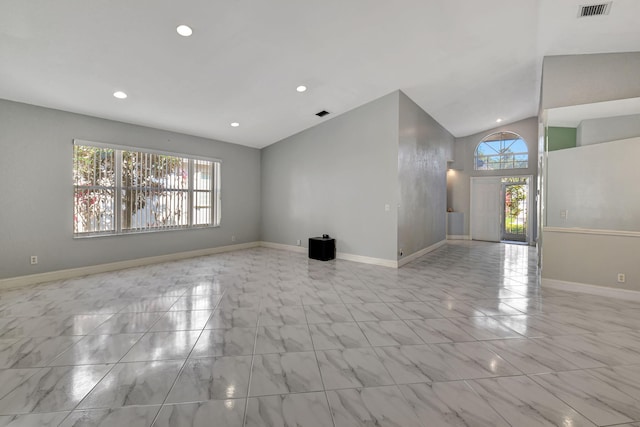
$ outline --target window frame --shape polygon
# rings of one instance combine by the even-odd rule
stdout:
[[[102,231],[87,231],[77,232],[75,219],[77,202],[76,198],[77,190],[86,186],[77,186],[74,176],[72,182],[73,198],[72,233],[74,239],[97,237],[130,235],[182,230],[212,228],[220,228],[221,220],[221,175],[222,161],[216,158],[124,145],[99,142],[77,139],[73,139],[72,162],[72,172],[76,167],[75,146],[85,146],[100,149],[114,150],[114,164],[113,168],[115,172],[113,187],[108,187],[114,189],[113,204],[113,229]],[[123,151],[142,153],[148,155],[170,156],[187,160],[188,167],[187,210],[187,224],[183,225],[157,226],[142,229],[138,228],[122,229],[122,213],[123,209],[122,192],[125,188],[122,175]],[[211,162],[211,191],[194,189],[195,172],[195,165],[197,161]],[[195,193],[209,192],[211,198],[210,213],[210,220],[208,224],[195,224],[196,220],[195,205],[196,200]],[[93,185],[88,187],[102,187]]]
[[[483,172],[500,171],[529,170],[529,154],[530,150],[527,141],[520,135],[515,132],[505,130],[488,134],[478,143],[474,151],[474,170]],[[511,140],[515,141],[520,140],[524,143],[527,150],[526,152],[516,152],[502,153],[496,152],[496,154],[479,155],[479,150],[482,144],[488,144],[492,142],[503,141],[508,141]],[[500,168],[484,169],[478,167],[478,159],[487,159],[489,158],[498,158],[500,162],[496,162],[501,166]],[[515,167],[507,168],[502,166],[509,163],[514,164],[524,162],[524,160],[516,160],[516,156],[522,156],[527,155],[526,162],[526,167]],[[499,134],[509,134],[518,138],[494,140],[487,140],[488,138]],[[506,162],[502,160],[508,155],[513,157],[513,160]],[[488,165],[490,163],[485,160]]]

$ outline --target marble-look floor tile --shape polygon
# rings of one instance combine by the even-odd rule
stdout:
[[[262,298],[260,303],[261,307],[276,306],[274,307],[289,306],[299,306],[303,304],[301,298],[298,294],[291,292],[270,292],[264,294]]]
[[[424,347],[418,346],[401,346],[401,353],[413,364],[405,363],[400,357],[385,364],[393,376],[394,372],[388,363],[402,361],[396,365],[401,369],[412,368],[412,364],[419,366],[421,371],[433,381],[447,381],[513,375],[518,375],[522,373],[495,353],[490,351],[481,342],[470,342],[466,343],[432,344]],[[382,353],[378,353],[385,363],[386,360]]]
[[[479,316],[470,318],[462,317],[453,317],[449,319],[453,324],[478,340],[491,340],[513,338],[523,338],[523,336],[496,320],[490,317]]]
[[[359,325],[372,346],[414,345],[419,344],[424,344],[417,334],[411,330],[404,321],[397,320],[395,321],[363,322],[359,322]]]
[[[308,326],[304,325],[284,325],[280,326],[275,326],[259,327],[257,331],[255,349],[255,354],[295,352],[310,351],[314,349],[311,338]]]
[[[218,306],[221,309],[238,308],[253,309],[257,309],[260,305],[261,300],[261,296],[253,294],[237,294],[227,293],[222,297]]]
[[[36,412],[48,412],[72,410],[111,369],[113,365],[89,365],[76,367],[72,366],[45,368],[40,370],[10,392],[0,400],[0,415]]]
[[[40,337],[49,337],[67,335],[84,335],[89,333],[102,323],[110,318],[112,315],[76,315],[72,316],[64,315],[56,316],[44,316],[32,318],[18,317],[0,319],[0,337],[7,338]]]
[[[416,320],[423,319],[430,319],[444,317],[432,307],[422,302],[397,302],[395,303],[387,303],[387,305],[398,318],[403,320],[416,319]]]
[[[335,427],[375,426],[386,427],[422,427],[417,415],[403,397],[397,386],[381,387],[327,391],[329,405],[333,415]]]
[[[178,403],[211,400],[220,400],[238,398],[246,398],[248,389],[251,364],[251,356],[230,356],[228,357],[202,358],[188,360],[185,365],[167,399],[167,403]]]
[[[383,302],[374,293],[367,289],[365,290],[360,289],[360,290],[341,289],[337,288],[338,289],[338,293],[343,303],[348,304],[378,303]]]
[[[369,342],[365,336],[357,323],[350,322],[348,323],[315,324],[309,325],[310,331],[314,347],[317,350],[370,347]]]
[[[603,368],[592,369],[588,370],[589,373],[600,380],[614,387],[635,399],[640,401],[640,365],[630,365],[628,366],[622,366]]]
[[[553,353],[557,354],[582,368],[593,368],[607,366],[612,366],[638,363],[640,359],[640,352],[633,349],[608,345],[595,335],[589,334],[583,335],[558,336],[536,339],[536,341],[548,346]]]
[[[384,303],[366,303],[364,304],[348,304],[347,307],[353,317],[354,320],[359,321],[372,321],[395,320],[399,320],[398,316]]]
[[[0,416],[0,427],[57,427],[60,423],[70,412],[55,412],[53,413],[30,414],[24,415]]]
[[[77,409],[110,408],[137,405],[154,405],[163,403],[184,362],[172,360],[168,361],[138,362],[132,363],[119,363],[100,381],[79,405]]]
[[[159,405],[153,406],[134,406],[110,409],[81,410],[73,411],[64,421],[59,427],[138,427],[150,427],[154,420],[160,409]]]
[[[259,327],[260,326],[298,325],[306,325],[307,323],[305,313],[302,306],[268,306],[260,308],[260,314],[258,320]]]
[[[508,422],[514,426],[559,426],[592,427],[596,425],[529,378],[522,376],[514,377],[508,377],[472,380],[467,383],[504,418]]]
[[[151,332],[168,331],[195,330],[202,330],[212,314],[212,310],[196,310],[194,311],[170,311],[164,314],[153,326],[150,330]]]
[[[503,298],[498,299],[493,299],[481,300],[473,301],[473,307],[478,311],[488,316],[513,315],[519,315],[523,313],[503,302]]]
[[[407,289],[398,289],[388,288],[386,289],[380,289],[375,291],[375,295],[379,297],[381,301],[389,303],[400,302],[407,302],[416,301],[416,295]]]
[[[315,304],[313,305],[304,306],[305,313],[309,324],[342,322],[350,322],[355,321],[347,308],[345,304]]]
[[[256,333],[256,328],[230,328],[228,329],[218,329],[204,330],[200,336],[190,355],[191,358],[198,357],[229,356],[253,355]]]
[[[31,376],[38,372],[40,368],[30,368],[28,369],[14,369],[0,370],[0,398],[4,397],[7,394],[15,388],[27,380]]]
[[[41,367],[46,366],[59,355],[82,338],[79,336],[61,336],[58,337],[24,338],[4,348],[0,349],[0,369],[13,368],[20,368]]]
[[[204,328],[207,329],[215,329],[241,327],[256,327],[259,313],[258,310],[242,308],[228,308],[224,309],[215,309]]]
[[[612,385],[592,375],[587,371],[573,371],[534,375],[530,377],[544,388],[598,425],[607,425],[631,422],[640,419],[640,401],[619,390],[616,385]]]
[[[186,359],[195,345],[200,335],[200,331],[176,331],[174,332],[150,332],[144,335],[131,349],[121,361],[125,362],[177,359]]]
[[[204,296],[200,295],[196,296],[192,296],[180,297],[170,309],[170,311],[188,311],[211,310],[215,309],[221,300],[222,295],[217,295],[208,295]]]
[[[194,403],[178,404],[167,404],[163,406],[153,426],[154,427],[210,427],[213,425],[221,427],[242,427],[245,407],[245,399],[231,399],[227,400],[217,400]]]
[[[510,427],[502,417],[481,398],[463,381],[443,382],[430,384],[420,383],[399,386],[400,390],[419,418],[429,425],[448,427],[464,427],[468,426],[481,427]]]
[[[117,363],[133,346],[144,334],[123,334],[121,335],[93,335],[87,336],[80,340],[50,363],[50,366],[79,365],[109,363]]]
[[[302,352],[298,353],[269,354],[254,356],[249,395],[254,396],[319,391],[323,389],[322,381],[316,357],[314,352]]]
[[[311,290],[305,292],[301,294],[301,300],[304,305],[329,304],[342,304],[342,301],[336,291],[330,290]]]
[[[372,348],[360,348],[356,349],[330,350],[316,352],[322,378],[326,390],[334,389],[349,388],[371,387],[394,384],[393,380],[382,363]]]
[[[558,355],[551,352],[547,346],[543,345],[538,341],[526,339],[512,339],[508,340],[503,340],[487,341],[486,344],[490,350],[494,352],[518,369],[526,374],[542,373],[564,371],[579,369],[579,367]]]
[[[531,338],[577,334],[585,334],[590,332],[589,330],[561,323],[550,318],[544,314],[538,315],[497,316],[493,318],[521,335]]]
[[[108,320],[89,333],[96,335],[111,334],[146,333],[161,316],[163,314],[155,311],[150,313],[128,313],[112,315]]]
[[[444,317],[466,317],[485,316],[485,314],[474,306],[471,301],[467,301],[452,299],[448,299],[446,300],[432,301],[428,302],[429,306],[430,306]]]
[[[475,341],[475,338],[470,335],[446,318],[440,318],[438,319],[432,319],[406,320],[405,323],[426,343],[435,343],[458,342]]]
[[[397,384],[402,384],[424,382],[431,382],[431,378],[437,374],[439,368],[445,367],[439,365],[437,361],[433,361],[430,354],[431,348],[426,345],[417,345],[415,346],[389,347],[376,347],[375,351],[383,365]]]
[[[178,299],[178,297],[154,297],[150,298],[143,298],[135,300],[121,310],[122,313],[139,312],[161,312],[168,311]]]
[[[309,393],[303,393],[269,396],[256,397],[248,399],[245,427],[287,427],[291,426],[302,427],[330,427],[334,426],[325,393],[313,392]]]

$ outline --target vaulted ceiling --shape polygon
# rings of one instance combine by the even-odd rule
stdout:
[[[547,55],[640,51],[640,0],[614,0],[607,16],[577,18],[580,0],[326,0],[319,2],[295,0],[55,0],[0,0],[0,98],[217,139],[261,148],[400,88],[455,136],[461,137],[495,127],[497,118],[510,122],[537,115],[542,58]],[[176,34],[178,24],[188,24],[194,31],[190,38]],[[129,94],[121,101],[112,96],[118,89]],[[322,119],[314,115],[323,109],[332,113]],[[295,91],[300,84],[309,87],[305,93]]]

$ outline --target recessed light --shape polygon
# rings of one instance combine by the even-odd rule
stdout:
[[[307,89],[307,87],[303,85],[301,85],[296,88],[297,92],[300,92],[301,93],[306,91]]]
[[[113,93],[113,96],[119,99],[123,99],[127,98],[127,94],[125,92],[121,91],[117,91]]]
[[[240,124],[237,122],[232,122],[230,125],[233,127],[238,127]]]
[[[498,123],[502,122],[502,120],[503,119],[499,118],[495,121]]]
[[[182,36],[187,37],[191,36],[193,32],[193,31],[189,26],[185,25],[179,25],[176,29],[177,33]]]

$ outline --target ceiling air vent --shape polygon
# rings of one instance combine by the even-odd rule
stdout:
[[[329,112],[325,110],[323,110],[321,111],[317,113],[316,112],[316,116],[321,117],[323,117],[329,114]]]
[[[579,18],[584,17],[599,16],[604,15],[608,15],[611,7],[612,2],[605,3],[589,5],[580,5],[578,15]]]

